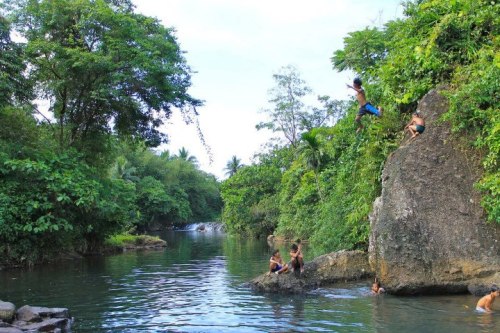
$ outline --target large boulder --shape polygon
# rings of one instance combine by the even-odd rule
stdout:
[[[280,274],[263,274],[250,282],[251,287],[261,292],[284,293],[301,293],[321,286],[330,285],[337,282],[356,280],[374,276],[370,268],[367,254],[360,251],[341,251],[319,256],[310,262],[306,262],[304,266],[304,272],[301,274],[297,271]]]
[[[414,140],[408,140],[387,159],[382,176],[382,194],[376,201],[371,217],[370,256],[370,264],[387,291],[396,294],[423,294],[472,292],[479,293],[492,284],[500,284],[500,225],[493,223],[487,223],[484,212],[480,204],[480,194],[473,188],[481,175],[480,159],[461,142],[460,138],[452,137],[448,124],[438,119],[448,108],[447,99],[437,90],[432,90],[419,102],[418,110],[426,120],[426,131]]]

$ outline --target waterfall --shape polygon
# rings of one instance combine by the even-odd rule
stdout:
[[[178,228],[177,230],[186,231],[210,232],[224,232],[224,225],[220,222],[199,222],[197,223],[192,223]]]

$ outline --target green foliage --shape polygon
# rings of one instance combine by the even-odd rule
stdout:
[[[137,184],[138,196],[139,218],[136,222],[141,230],[146,230],[151,223],[163,225],[180,224],[189,222],[214,221],[219,219],[222,205],[219,189],[219,184],[215,177],[198,169],[194,156],[188,156],[186,148],[184,157],[176,156],[172,157],[167,153],[156,154],[141,144],[136,146],[124,145],[119,148],[120,154],[117,158],[115,165],[110,171],[111,174]]]
[[[153,153],[143,145],[132,147],[124,143],[116,146],[118,157],[107,173],[88,165],[77,151],[70,149],[60,153],[48,127],[39,125],[31,115],[23,109],[3,108],[0,112],[0,232],[2,262],[37,262],[66,251],[78,251],[84,253],[98,251],[108,236],[136,227],[144,231],[153,223],[167,224],[192,221],[213,221],[219,218],[222,204],[219,192],[219,185],[215,177],[198,170],[194,164],[182,159],[166,159]]]
[[[351,69],[365,78],[374,78],[376,75],[375,70],[379,64],[385,57],[387,50],[385,40],[385,33],[376,28],[367,28],[362,31],[350,32],[348,37],[344,38],[345,49],[335,51],[332,59],[333,67],[340,71]]]
[[[25,246],[32,251],[24,254],[28,257],[27,261],[37,261],[39,256],[52,254],[63,248],[70,248],[74,244],[82,244],[78,240],[79,236],[87,237],[94,232],[99,233],[115,231],[108,228],[104,231],[96,222],[90,223],[89,215],[99,215],[100,211],[106,204],[101,185],[95,178],[93,171],[87,166],[79,162],[80,156],[69,152],[58,156],[48,152],[41,156],[34,156],[37,160],[29,158],[11,158],[6,154],[2,154],[1,162],[0,193],[3,202],[0,214],[0,238],[3,244],[2,249],[7,261],[20,254],[10,253],[10,248],[19,239],[23,239]],[[124,221],[108,220],[109,225],[124,223]],[[127,207],[115,207],[121,209]],[[112,214],[115,219],[116,214]]]
[[[163,241],[157,236],[141,235],[121,234],[117,234],[119,235],[114,235],[110,237],[105,240],[105,245],[113,248],[117,248],[122,249],[128,245],[134,246],[138,246],[150,244],[154,244]]]
[[[475,62],[477,58],[477,52],[484,46],[490,44],[494,35],[498,35],[498,16],[495,11],[500,6],[489,1],[462,0],[452,1],[442,1],[430,0],[413,3],[407,3],[406,13],[409,17],[403,20],[391,22],[387,25],[387,33],[389,41],[386,45],[390,51],[379,71],[380,78],[384,86],[385,93],[398,103],[407,104],[415,103],[422,95],[439,83],[445,83],[451,79],[455,70],[458,66]]]
[[[13,42],[10,37],[10,25],[5,18],[0,15],[0,107],[15,103],[21,103],[29,101],[31,98],[32,90],[31,83],[23,77],[23,73],[26,69],[26,65],[23,60],[24,50],[21,44]]]
[[[183,148],[175,159],[166,154],[159,156],[145,147],[156,146],[167,137],[157,129],[176,107],[191,120],[201,102],[188,94],[191,72],[178,45],[173,29],[162,26],[159,21],[133,12],[134,7],[130,0],[61,0],[53,1],[31,0],[8,0],[0,5],[19,35],[26,40],[21,44],[10,40],[10,23],[0,15],[0,263],[34,263],[70,251],[85,253],[98,251],[109,236],[137,227],[146,230],[151,223],[169,224],[179,222],[215,220],[219,218],[222,204],[217,179],[197,169],[196,159]],[[48,100],[53,117],[44,117],[30,102],[36,98]],[[35,113],[44,119],[41,123],[34,117]]]
[[[345,115],[332,127],[311,128],[286,149],[274,147],[269,152],[260,156],[262,165],[275,165],[284,171],[280,182],[275,188],[279,200],[269,201],[278,207],[278,223],[275,232],[289,238],[308,238],[317,254],[338,249],[367,249],[369,229],[368,215],[374,200],[380,193],[380,177],[384,161],[400,142],[407,112],[415,109],[417,101],[427,92],[438,85],[446,84],[451,107],[443,119],[450,122],[453,131],[466,137],[483,157],[484,175],[476,186],[483,194],[482,203],[491,221],[500,221],[500,185],[499,181],[500,129],[498,102],[500,96],[499,20],[497,2],[469,0],[442,1],[436,0],[405,2],[406,18],[389,22],[383,30],[367,28],[350,34],[344,40],[344,48],[335,52],[331,62],[337,70],[352,70],[364,80],[368,99],[376,105],[382,105],[385,109],[383,118],[362,117],[367,129],[356,135],[353,123],[359,105],[353,103]],[[226,182],[222,191],[227,210],[223,217],[236,225],[236,230],[252,229],[252,218],[242,198],[252,197],[253,182]],[[307,106],[302,105],[294,111],[297,115],[306,112]],[[225,197],[229,192],[238,193],[233,197]],[[278,107],[283,99],[275,98]],[[258,170],[259,165],[254,165],[252,170]]]
[[[259,235],[265,235],[272,231],[277,223],[277,210],[276,206],[277,196],[277,191],[281,178],[281,172],[277,167],[270,165],[250,165],[242,168],[235,174],[223,182],[221,186],[221,194],[224,204],[224,208],[222,218],[228,230],[234,233],[247,233]]]
[[[198,170],[196,166],[187,161],[174,159],[169,163],[165,165],[165,174],[162,179],[167,188],[167,190],[174,198],[176,206],[173,211],[177,213],[169,217],[170,221],[183,223],[197,221],[213,221],[219,218],[222,205],[219,190],[219,184],[214,176]]]
[[[166,215],[172,208],[173,199],[168,196],[162,183],[158,180],[148,175],[140,180],[137,185],[137,203],[140,208],[141,206],[141,224],[146,226],[151,222],[158,220],[158,217]]]
[[[494,44],[483,47],[478,53],[478,61],[469,65],[458,68],[455,75],[453,83],[455,87],[448,95],[450,99],[450,111],[444,116],[452,125],[452,129],[455,133],[464,135],[472,140],[472,144],[483,156],[482,162],[484,169],[484,176],[476,186],[483,193],[482,204],[488,214],[488,220],[500,223],[500,110],[497,103],[500,98],[500,58],[498,58],[500,42],[497,38]]]
[[[284,236],[288,238],[296,238],[297,236],[308,240],[317,228],[316,221],[316,217],[318,209],[318,203],[320,198],[315,183],[315,177],[314,172],[305,170],[300,163],[296,163],[288,170],[284,173],[282,181],[282,189],[280,192],[280,215],[279,224],[276,233]]]
[[[317,254],[340,249],[365,249],[368,241],[369,229],[368,216],[374,199],[380,192],[380,175],[385,158],[397,146],[398,114],[388,113],[381,119],[371,121],[367,131],[355,135],[353,122],[358,106],[353,104],[346,117],[340,120],[334,127],[318,129],[303,136],[303,143],[307,150],[300,150],[295,163],[285,173],[282,179],[281,191],[280,220],[276,233],[292,239],[297,238],[310,239],[312,247]],[[315,156],[310,150],[317,151]],[[311,163],[319,158],[320,162]]]
[[[370,96],[379,96],[389,107],[402,111],[412,110],[420,98],[431,89],[440,84],[445,84],[448,88],[451,108],[444,118],[449,121],[455,132],[472,139],[473,144],[483,156],[484,178],[476,185],[483,193],[483,204],[491,221],[500,221],[497,177],[499,173],[498,162],[498,124],[499,70],[500,66],[498,36],[500,28],[500,19],[498,15],[499,3],[494,1],[457,0],[451,1],[428,0],[422,1],[406,2],[405,19],[388,22],[383,32],[387,54],[383,57],[375,57],[378,61],[365,63],[368,67],[365,72],[377,74],[371,85]],[[333,59],[334,67],[341,70],[351,69],[362,75],[362,67],[356,62],[348,59],[365,59],[362,41],[369,39],[374,33],[368,29],[345,39],[346,44],[344,50],[337,51]],[[337,56],[351,54],[345,61]]]
[[[135,209],[135,185],[120,179],[101,179],[96,169],[84,163],[79,153],[73,150],[60,153],[53,149],[56,145],[51,136],[46,134],[45,126],[38,126],[32,116],[19,108],[0,109],[0,199],[2,203],[0,211],[0,237],[2,244],[0,251],[3,255],[3,262],[16,261],[36,262],[65,251],[92,251],[107,236],[130,226]]]
[[[30,78],[36,81],[40,93],[38,97],[52,100],[51,109],[58,123],[59,143],[61,147],[74,146],[92,156],[106,141],[110,132],[142,138],[148,145],[157,146],[167,138],[157,130],[163,119],[170,117],[172,106],[187,112],[194,107],[201,105],[201,101],[193,98],[186,92],[190,84],[190,71],[177,42],[173,29],[162,26],[158,20],[134,13],[129,1],[112,2],[101,0],[85,0],[81,1],[65,0],[52,1],[12,0],[8,12],[17,30],[26,40],[26,61],[30,69]]]

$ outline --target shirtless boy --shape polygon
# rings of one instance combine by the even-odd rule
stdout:
[[[295,244],[292,244],[290,251],[291,260],[290,264],[292,271],[297,268],[299,268],[301,273],[305,272],[304,271],[304,263],[303,256],[301,250],[302,246],[300,242],[299,241],[299,245]]]
[[[361,122],[361,118],[366,114],[371,114],[381,118],[382,114],[382,107],[375,108],[370,102],[367,102],[365,92],[362,86],[362,81],[358,78],[354,78],[352,86],[347,83],[347,87],[352,89],[356,91],[356,98],[360,106],[359,111],[355,119],[355,121],[358,126],[356,132],[359,132],[363,127]]]
[[[281,257],[279,250],[274,250],[270,259],[269,270],[269,275],[270,273],[274,273],[278,274],[279,271],[282,270],[285,265],[282,258]]]
[[[373,284],[372,285],[372,289],[371,287],[372,294],[380,294],[385,292],[385,289],[381,287],[380,283],[376,277],[375,280]]]
[[[412,135],[410,139],[414,139],[415,137],[424,132],[425,128],[425,121],[420,115],[418,112],[414,112],[411,121],[406,125],[405,129],[407,129],[411,134]]]
[[[481,312],[492,312],[491,306],[494,301],[496,297],[500,296],[500,289],[499,289],[495,286],[494,286],[488,295],[482,297],[478,302],[476,306],[476,311]]]

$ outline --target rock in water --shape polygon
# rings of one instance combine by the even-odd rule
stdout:
[[[369,264],[367,254],[361,251],[340,251],[316,257],[313,261],[304,263],[304,272],[301,274],[297,271],[280,274],[264,274],[256,278],[250,282],[251,287],[261,292],[284,293],[301,293],[321,286],[330,285],[337,282],[349,281],[367,278],[373,276]]]
[[[480,178],[481,166],[478,157],[471,150],[450,135],[449,125],[438,120],[448,108],[447,99],[437,90],[432,90],[420,102],[418,108],[426,121],[426,131],[414,140],[408,142],[395,151],[387,160],[382,175],[382,194],[376,201],[371,215],[370,263],[386,290],[395,294],[427,294],[473,292],[494,283],[500,285],[500,225],[493,223],[487,223],[484,212],[480,204],[480,194],[473,187]]]

